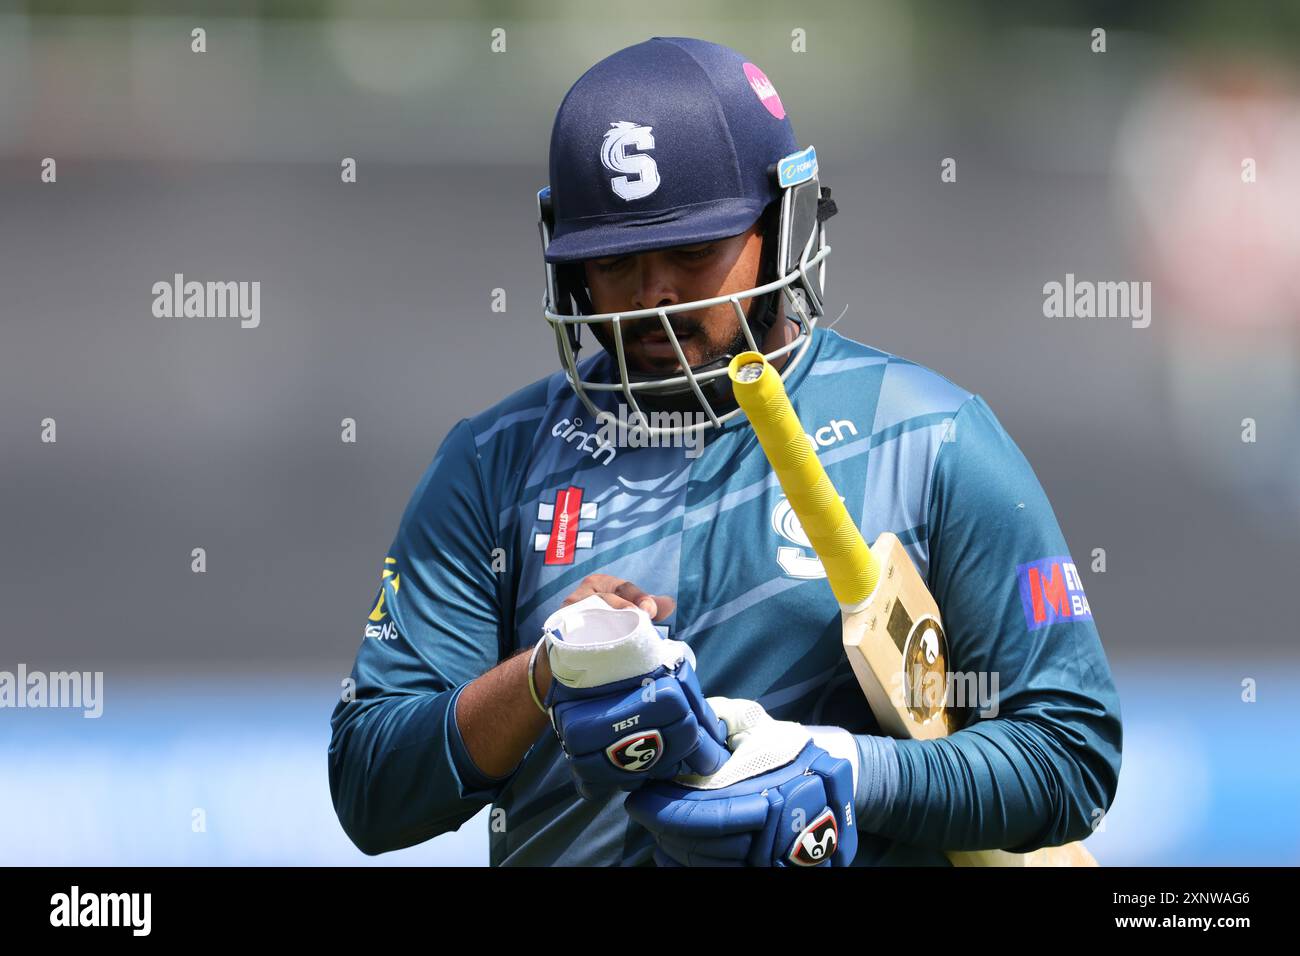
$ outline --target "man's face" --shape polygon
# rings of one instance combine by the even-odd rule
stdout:
[[[614,313],[667,306],[744,291],[757,286],[761,260],[762,238],[758,223],[740,235],[711,242],[583,262],[593,306],[598,313]],[[696,367],[747,348],[734,307],[728,301],[708,308],[668,315],[689,366]],[[630,370],[663,375],[679,367],[677,357],[658,316],[623,323],[624,350]],[[611,322],[592,325],[598,340],[611,354],[615,354]],[[741,299],[748,318],[753,299]]]

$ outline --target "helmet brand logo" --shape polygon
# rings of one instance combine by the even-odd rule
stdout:
[[[752,90],[769,113],[778,120],[784,119],[786,114],[782,103],[774,86],[763,71],[753,63],[745,62],[743,66],[744,73]]]

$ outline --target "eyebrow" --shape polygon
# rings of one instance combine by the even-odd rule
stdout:
[[[651,252],[672,252],[712,246],[722,241],[720,238],[711,240],[705,240],[654,250],[644,250],[639,252],[617,253],[604,256],[592,257],[591,261],[613,260],[636,255],[641,255]]]

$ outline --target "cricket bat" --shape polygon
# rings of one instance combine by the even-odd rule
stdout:
[[[869,548],[825,472],[788,398],[779,374],[760,353],[750,351],[733,357],[728,369],[737,403],[747,416],[791,506],[822,563],[842,613],[842,643],[858,682],[881,729],[895,738],[934,739],[957,731],[956,716],[947,709],[949,668],[947,643],[939,608],[896,536],[886,530]],[[1019,855],[999,850],[948,852],[949,861],[958,866],[1097,866],[1096,861],[1080,842]]]

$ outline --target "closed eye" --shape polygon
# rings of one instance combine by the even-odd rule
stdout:
[[[680,249],[676,251],[677,257],[691,261],[699,261],[707,258],[712,255],[715,250],[715,246],[712,243],[702,247],[690,249]]]
[[[597,260],[593,260],[590,264],[595,266],[596,270],[602,273],[608,273],[614,271],[630,260],[631,256],[623,256],[608,260],[603,261]]]
[[[680,260],[688,262],[700,262],[712,256],[716,250],[716,243],[710,243],[699,247],[682,247],[672,250],[673,255]],[[600,273],[609,273],[620,269],[632,259],[632,255],[624,255],[605,260],[591,260],[590,264]]]

